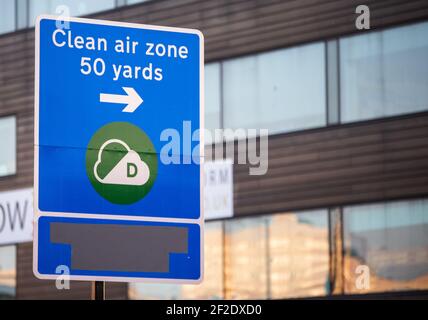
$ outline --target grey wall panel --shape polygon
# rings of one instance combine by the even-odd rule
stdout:
[[[318,129],[292,134],[287,134],[271,137],[269,141],[269,170],[265,176],[249,176],[249,165],[236,165],[234,171],[235,177],[234,196],[236,216],[335,206],[363,202],[380,201],[411,197],[428,196],[428,114],[417,115],[372,121],[342,126]],[[235,150],[235,160],[239,157]]]

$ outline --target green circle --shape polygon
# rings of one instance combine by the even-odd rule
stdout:
[[[86,172],[91,183],[97,193],[107,200],[115,204],[131,204],[137,202],[148,194],[156,180],[158,163],[156,151],[150,139],[145,132],[135,125],[125,122],[114,122],[106,125],[99,129],[93,136],[88,145],[86,153]]]

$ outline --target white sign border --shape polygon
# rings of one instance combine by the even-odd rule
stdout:
[[[38,272],[38,219],[43,216],[71,218],[81,218],[110,220],[147,221],[182,223],[191,223],[198,224],[200,229],[200,275],[199,279],[146,278],[134,277],[122,277],[69,275],[69,280],[89,281],[130,282],[162,283],[181,284],[198,284],[203,281],[204,273],[204,186],[203,182],[204,142],[204,88],[204,37],[201,31],[194,29],[161,26],[93,19],[59,16],[42,14],[37,17],[35,25],[35,51],[34,106],[35,110],[34,117],[34,194],[33,199],[34,217],[33,240],[33,273],[38,279],[55,280],[62,275],[58,274],[47,275]],[[199,39],[199,58],[200,64],[199,68],[200,72],[199,76],[200,108],[199,112],[200,130],[200,219],[182,219],[147,217],[129,216],[102,214],[92,214],[49,212],[40,211],[38,206],[39,184],[39,103],[40,57],[40,23],[43,19],[112,26],[151,30],[193,34],[197,35]]]

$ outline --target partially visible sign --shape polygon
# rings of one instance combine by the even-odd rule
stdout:
[[[31,188],[17,190],[4,192],[0,192],[0,245],[12,244],[32,241],[33,221],[33,189]]]
[[[233,215],[233,162],[229,159],[224,160],[204,163],[205,180],[204,197],[204,211],[206,220],[225,218],[232,217]]]

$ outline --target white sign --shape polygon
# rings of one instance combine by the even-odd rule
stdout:
[[[33,223],[33,189],[31,188],[17,190],[4,192],[0,192],[0,245],[20,243],[21,242],[28,242],[32,241]]]
[[[204,169],[205,175],[204,184],[205,182],[204,191],[204,201],[205,219],[207,220],[233,217],[233,162],[229,159],[224,160],[204,163]]]

